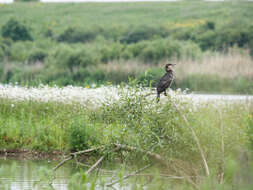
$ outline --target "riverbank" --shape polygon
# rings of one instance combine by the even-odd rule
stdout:
[[[227,173],[226,169],[218,170],[220,164],[225,162],[228,166],[231,161],[241,165],[238,155],[251,157],[250,152],[252,148],[253,101],[232,101],[221,105],[211,102],[201,103],[201,106],[197,106],[189,99],[180,100],[169,96],[157,104],[155,99],[151,99],[143,94],[143,89],[132,86],[127,89],[122,88],[114,100],[106,96],[99,106],[84,105],[76,102],[66,104],[54,101],[43,102],[30,99],[19,101],[14,99],[0,98],[0,146],[2,151],[15,150],[23,150],[44,155],[65,153],[64,159],[75,159],[68,153],[83,150],[89,150],[87,162],[92,165],[102,157],[108,164],[117,162],[135,167],[145,164],[158,164],[157,169],[170,176],[193,176],[194,186],[203,186],[203,176],[209,175],[206,167],[215,177],[223,172]],[[230,187],[234,183],[225,181],[224,185]],[[167,165],[169,169],[161,169],[160,164]],[[202,163],[206,159],[207,167]],[[190,182],[185,177],[187,185]],[[230,175],[237,175],[236,171]],[[197,137],[199,145],[195,142]],[[193,130],[196,136],[193,135]]]
[[[2,149],[1,147],[0,152],[0,159],[10,159],[15,158],[13,159],[28,160],[53,160],[57,161],[61,160],[66,153],[66,152],[57,151],[47,152],[42,152],[33,150],[17,149]]]

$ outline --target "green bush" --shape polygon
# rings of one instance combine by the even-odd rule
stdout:
[[[151,68],[153,69],[148,70],[144,73],[139,76],[138,77],[137,79],[138,83],[142,85],[143,86],[156,86],[159,81],[161,77],[164,73],[163,69],[159,68]]]
[[[57,37],[57,41],[60,42],[77,43],[84,42],[88,42],[94,40],[96,36],[96,33],[94,31],[90,30],[83,30],[71,27],[67,29],[61,34]]]
[[[98,140],[96,138],[96,132],[93,127],[89,126],[89,124],[85,125],[84,121],[74,121],[71,126],[70,129],[70,135],[69,139],[70,143],[70,149],[73,151],[84,150],[90,148],[90,147],[95,145],[98,144]]]
[[[151,62],[156,64],[161,60],[165,59],[178,58],[178,59],[186,57],[188,58],[192,58],[194,59],[200,56],[201,52],[201,51],[197,44],[196,44],[192,42],[185,42],[168,38],[164,39],[160,39],[154,40],[150,42],[148,41],[137,43],[135,48],[132,46],[130,50],[133,50],[132,54],[138,56],[138,59],[139,58],[145,62]],[[142,47],[143,48],[138,48],[138,47]]]
[[[213,28],[212,24],[208,23],[207,23],[205,27],[207,29],[203,30],[198,30],[193,33],[190,37],[190,39],[191,39],[197,43],[198,43],[202,50],[217,50],[221,51],[228,48],[233,46],[236,45],[241,48],[249,46],[253,37],[253,27],[251,26],[246,26],[246,27],[238,25],[236,25],[235,27],[233,23],[227,25],[223,25],[222,27],[216,29],[216,27]]]
[[[4,61],[3,60],[5,56],[5,54],[2,48],[0,48],[0,61]]]
[[[22,62],[26,62],[28,60],[31,48],[32,50],[34,46],[34,44],[33,43],[28,41],[27,42],[23,42],[20,41],[13,43],[11,47],[10,48],[10,54],[9,59],[12,61]]]
[[[29,63],[33,63],[39,61],[39,62],[43,62],[48,55],[47,52],[41,49],[37,49],[35,50],[29,55],[28,60]]]
[[[215,22],[211,21],[207,21],[205,25],[206,29],[213,30],[215,30]]]
[[[2,31],[2,36],[5,38],[10,38],[14,41],[20,41],[33,40],[32,36],[31,36],[30,32],[27,27],[15,19],[13,18],[11,18],[4,26],[3,24]]]
[[[1,61],[5,58],[3,57],[8,57],[10,54],[10,48],[12,44],[12,41],[7,39],[4,39],[0,37],[0,61]]]
[[[130,30],[126,32],[120,40],[121,43],[135,43],[140,41],[145,40],[151,39],[156,36],[165,37],[168,35],[168,31],[161,27],[156,27],[156,28],[148,26],[140,26],[132,29],[130,26]]]
[[[204,51],[210,49],[214,50],[216,47],[216,42],[215,40],[217,36],[217,33],[215,31],[211,30],[210,30],[208,31],[207,31],[202,34],[197,36],[195,41],[199,44],[200,48]]]
[[[107,46],[107,44],[103,46],[103,49],[102,47],[99,53],[101,58],[100,58],[102,62],[106,63],[113,60],[119,60],[121,56],[123,50],[123,46],[121,44],[117,43],[109,43]]]
[[[98,61],[98,57],[93,56],[92,51],[87,48],[80,46],[76,46],[74,47],[66,45],[60,45],[52,52],[49,55],[46,59],[46,64],[49,66],[53,66],[59,69],[60,68],[66,68],[70,70],[68,71],[74,72],[75,68],[84,67],[88,66],[89,65],[95,65]]]

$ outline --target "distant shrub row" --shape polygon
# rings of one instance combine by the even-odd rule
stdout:
[[[121,44],[129,45],[145,41],[152,41],[158,39],[163,39],[170,38],[181,41],[192,41],[198,45],[203,51],[210,50],[223,50],[229,47],[236,45],[240,47],[249,47],[253,56],[253,25],[242,26],[241,24],[230,23],[217,27],[215,23],[211,21],[207,21],[205,24],[192,28],[178,28],[167,26],[163,26],[157,27],[141,25],[139,26],[130,26],[125,28],[121,27],[109,27],[105,28],[97,26],[90,28],[69,27],[66,30],[59,34],[55,34],[53,30],[49,29],[44,33],[44,37],[49,37],[57,42],[74,43],[93,43],[97,42],[97,38],[101,38],[107,41],[119,42]],[[26,41],[37,40],[32,37],[30,29],[18,20],[12,18],[2,26],[1,33],[3,38],[9,38],[15,41]]]
[[[201,51],[198,45],[191,41],[181,41],[170,38],[161,38],[148,41],[147,40],[127,45],[116,42],[109,42],[102,39],[97,39],[94,43],[82,44],[81,43],[75,44],[70,44],[53,42],[49,40],[27,41],[20,41],[14,42],[4,38],[0,39],[0,58],[2,61],[5,57],[8,61],[12,61],[32,64],[37,62],[37,61],[52,65],[64,66],[72,71],[73,67],[80,66],[85,67],[85,66],[109,62],[109,61],[122,59],[126,60],[133,59],[137,59],[143,62],[156,64],[159,61],[165,59],[189,57],[194,59],[199,57],[201,55]]]
[[[253,26],[241,27],[227,25],[217,27],[215,23],[210,21],[201,26],[189,29],[179,28],[141,26],[125,28],[121,27],[116,28],[112,27],[104,28],[98,27],[83,29],[70,27],[58,34],[51,30],[47,30],[43,38],[34,38],[32,30],[21,22],[15,19],[11,19],[1,27],[0,48],[0,81],[5,83],[14,82],[34,84],[42,82],[45,83],[55,83],[59,85],[77,84],[92,83],[92,82],[101,83],[108,81],[118,83],[128,80],[128,77],[133,77],[138,79],[140,83],[147,85],[155,83],[164,72],[160,70],[152,70],[144,74],[127,72],[105,71],[98,66],[115,61],[120,61],[135,60],[137,65],[140,62],[153,65],[163,60],[188,58],[195,59],[201,58],[203,51],[210,51],[224,50],[231,46],[238,46],[241,48],[249,48],[253,56]],[[181,81],[176,87],[189,86],[186,81]],[[246,88],[250,81],[242,81],[244,87]],[[193,76],[190,81],[195,80]],[[240,84],[236,83],[239,89]]]

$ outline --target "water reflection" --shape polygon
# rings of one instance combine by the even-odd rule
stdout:
[[[57,169],[55,174],[52,169],[60,162],[55,161],[41,160],[28,160],[12,158],[0,158],[0,190],[70,190],[76,190],[76,186],[79,189],[84,189],[80,187],[84,187],[86,189],[91,189],[92,183],[88,181],[83,185],[79,187],[78,183],[81,181],[70,181],[80,172],[80,168],[77,168],[77,165],[71,161],[66,163]],[[114,177],[119,178],[115,174],[119,171],[113,166],[113,170],[108,170],[100,169],[99,174],[103,182],[110,182]],[[98,180],[94,187],[96,190],[109,189],[121,189],[128,190],[132,189],[132,184],[127,182],[122,186],[122,184],[115,184],[114,187],[107,188],[102,186]],[[81,172],[86,172],[82,168]],[[53,183],[50,185],[49,185],[51,181]],[[93,177],[91,177],[93,182]]]
[[[17,190],[34,190],[41,189],[40,186],[39,180],[43,179],[43,171],[50,171],[56,164],[56,162],[52,162],[44,160],[35,160],[37,161],[25,160],[8,159],[0,158],[0,189]],[[52,184],[52,189],[59,190],[67,190],[67,186],[68,178],[71,174],[73,172],[73,168],[71,164],[67,164],[62,167],[56,172],[56,178]]]

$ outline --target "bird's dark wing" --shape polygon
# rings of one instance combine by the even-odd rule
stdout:
[[[173,72],[171,71],[172,72],[167,72],[160,80],[157,86],[157,92],[160,93],[164,91],[169,87],[170,87],[171,84],[173,80]]]

